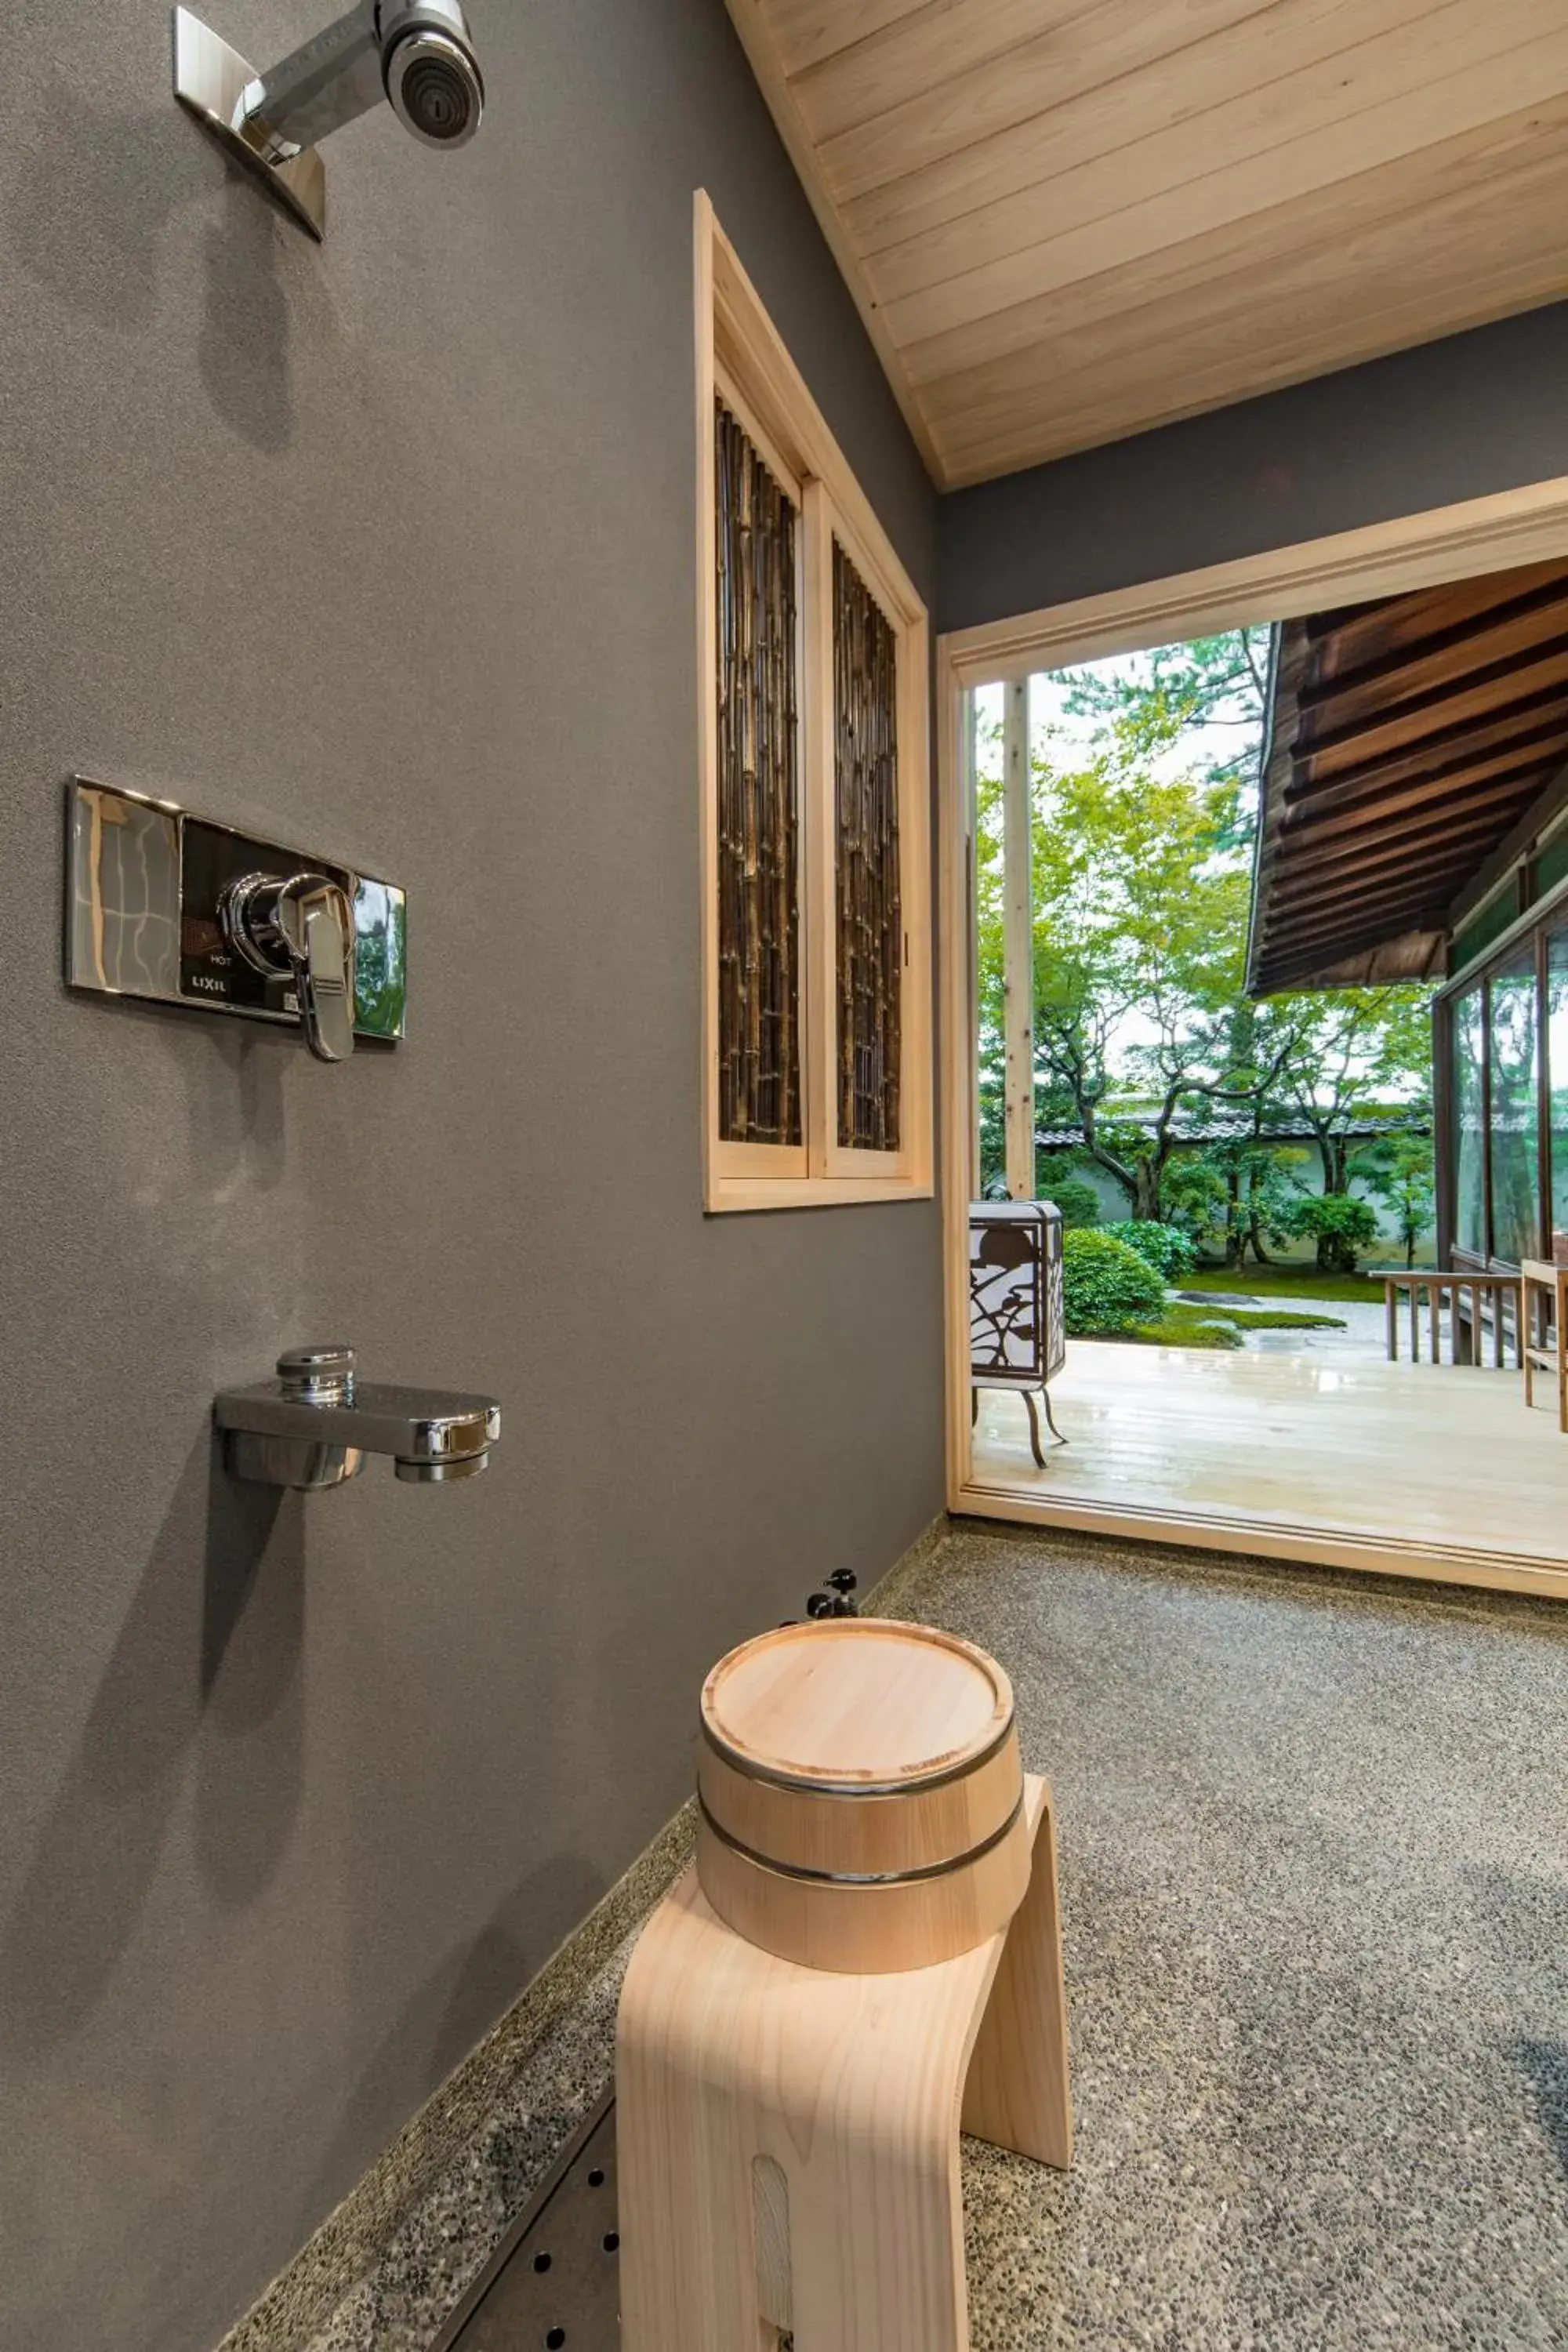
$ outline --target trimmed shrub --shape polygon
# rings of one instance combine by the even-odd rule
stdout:
[[[1198,1262],[1198,1250],[1189,1235],[1171,1225],[1144,1219],[1109,1222],[1100,1229],[1131,1247],[1167,1282],[1173,1282],[1194,1270]]]
[[[1165,1304],[1165,1285],[1158,1274],[1138,1252],[1103,1229],[1076,1229],[1064,1233],[1063,1244],[1066,1328],[1071,1336],[1119,1336],[1157,1318]]]
[[[1098,1227],[1100,1219],[1100,1197],[1092,1184],[1081,1178],[1068,1174],[1044,1178],[1039,1189],[1041,1197],[1053,1202],[1060,1211],[1065,1231]]]
[[[1376,1213],[1365,1201],[1347,1194],[1326,1195],[1302,1195],[1292,1201],[1279,1219],[1279,1229],[1286,1238],[1314,1240],[1318,1268],[1326,1273],[1354,1274],[1359,1252],[1375,1240],[1377,1233]]]

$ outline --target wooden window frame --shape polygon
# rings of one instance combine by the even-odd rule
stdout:
[[[721,228],[704,192],[695,203],[696,364],[704,1204],[709,1213],[816,1207],[929,1198],[934,1194],[929,614]],[[798,509],[799,980],[803,1145],[732,1143],[719,1135],[717,526],[713,454],[715,400],[724,401]],[[834,1023],[837,1015],[836,824],[832,550],[837,538],[897,636],[900,881],[904,950],[900,992],[900,1149],[865,1151],[838,1143]]]

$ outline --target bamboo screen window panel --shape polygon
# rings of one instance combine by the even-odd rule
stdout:
[[[698,459],[705,1205],[711,1210],[805,1207],[931,1195],[932,1175],[927,615],[904,568],[701,195],[697,202]]]
[[[715,471],[718,621],[719,1132],[726,1142],[794,1146],[802,1139],[799,1027],[799,910],[796,554],[798,510],[722,399],[716,401]]]
[[[837,538],[833,545],[833,597],[837,1043],[837,1137],[841,1147],[896,1153],[900,1145],[900,1011],[904,940],[900,880],[897,640],[894,629]]]

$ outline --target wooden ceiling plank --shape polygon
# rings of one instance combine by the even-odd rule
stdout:
[[[1502,657],[1484,671],[1429,684],[1423,691],[1383,709],[1365,709],[1340,724],[1324,724],[1308,747],[1321,763],[1325,752],[1344,751],[1349,763],[1369,754],[1373,745],[1404,746],[1421,743],[1436,731],[1468,716],[1506,711],[1517,696],[1533,692],[1568,678],[1568,629],[1547,642],[1531,647],[1526,655]]]
[[[1314,1],[1299,14],[1260,13],[1129,83],[1120,82],[1041,118],[1036,141],[1037,179],[929,227],[917,226],[862,247],[879,299],[894,303],[949,278],[975,272],[1139,204],[1171,199],[1188,184],[1305,138],[1318,138],[1353,117],[1508,51],[1512,29],[1458,0],[1379,0],[1371,24],[1348,4],[1323,10]],[[1231,74],[1208,93],[1192,68],[1211,51],[1232,58]],[[1167,113],[1165,80],[1186,78],[1188,104]],[[1505,13],[1543,11],[1551,0],[1499,0]],[[1057,112],[1068,118],[1057,135]]]
[[[1327,233],[1295,253],[1279,255],[1260,291],[1256,282],[1226,275],[1145,308],[948,382],[916,388],[933,431],[962,448],[995,439],[1047,413],[1063,418],[1110,394],[1168,383],[1231,352],[1254,378],[1295,352],[1373,329],[1393,311],[1449,303],[1468,277],[1486,290],[1516,263],[1549,288],[1568,284],[1568,253],[1549,225],[1555,205],[1568,200],[1568,140],[1537,155],[1526,183],[1514,176],[1468,186],[1458,195],[1384,220],[1362,235]]]
[[[1446,905],[1439,899],[1429,898],[1372,911],[1356,919],[1302,930],[1279,941],[1266,940],[1259,944],[1258,983],[1267,990],[1303,984],[1302,975],[1320,971],[1354,953],[1373,950],[1412,932],[1429,929],[1442,934]]]
[[[1001,473],[1106,442],[1310,377],[1329,365],[1342,366],[1426,341],[1435,331],[1458,331],[1568,294],[1568,252],[1552,251],[1511,264],[1500,259],[1446,288],[1440,314],[1426,293],[1402,304],[1384,302],[1357,319],[1353,286],[1335,307],[1311,306],[1299,313],[1294,325],[1276,312],[1256,321],[1249,342],[1247,321],[1233,321],[1226,331],[1213,331],[1203,344],[1167,353],[1164,370],[1133,376],[1097,370],[1054,390],[1047,386],[1005,421],[993,420],[983,429],[971,429],[964,419],[929,418],[949,477],[970,480],[977,467]]]
[[[1347,675],[1368,662],[1429,639],[1439,630],[1508,603],[1556,579],[1568,585],[1568,565],[1554,560],[1419,592],[1407,597],[1354,607],[1339,616],[1313,615],[1307,626],[1317,675],[1322,679]]]
[[[1101,0],[1086,11],[1078,0],[1078,13],[1058,24],[1038,15],[1036,34],[1002,58],[964,73],[941,72],[920,92],[893,104],[885,89],[876,93],[872,116],[822,144],[823,164],[862,251],[873,251],[936,227],[958,213],[974,211],[1146,133],[1152,123],[1203,105],[1202,79],[1188,61],[1203,51],[1215,85],[1206,103],[1218,103],[1230,86],[1222,54],[1227,30],[1267,14],[1283,27],[1288,14],[1343,12],[1350,0]],[[1372,0],[1382,10],[1430,6],[1433,0]]]
[[[1276,856],[1293,867],[1298,858],[1335,846],[1355,850],[1358,837],[1371,831],[1379,841],[1405,836],[1403,820],[1413,815],[1424,822],[1440,822],[1449,816],[1528,800],[1553,773],[1551,761],[1538,761],[1532,764],[1510,769],[1484,783],[1451,782],[1424,793],[1415,787],[1407,787],[1404,793],[1278,828],[1270,838]],[[1563,738],[1556,764],[1568,755],[1568,738]]]
[[[1105,0],[1091,21],[1079,20],[1041,42],[1037,71],[1027,51],[1015,52],[1008,79],[998,83],[982,131],[932,160],[911,167],[912,147],[901,126],[916,109],[884,117],[853,139],[828,143],[823,158],[858,249],[868,256],[933,232],[1114,151],[1245,93],[1258,75],[1257,47],[1237,37],[1264,19],[1288,48],[1281,73],[1359,37],[1346,27],[1354,0],[1207,0],[1201,21],[1178,0]],[[1121,42],[1112,72],[1106,72],[1108,42],[1100,37],[1117,16],[1124,17],[1136,42]],[[1433,0],[1375,0],[1390,22],[1430,7]],[[918,127],[933,144],[940,134],[934,109],[931,122]]]
[[[914,443],[937,488],[948,486],[938,452],[920,404],[908,382],[883,316],[871,298],[862,270],[816,164],[815,152],[796,108],[776,52],[752,0],[725,0],[731,18],[785,150],[856,306]]]
[[[1270,909],[1285,908],[1345,880],[1375,888],[1426,871],[1429,866],[1453,863],[1471,843],[1495,844],[1540,793],[1515,793],[1500,806],[1447,819],[1436,844],[1419,825],[1405,828],[1370,853],[1364,845],[1337,844],[1310,857],[1303,851],[1294,852],[1268,881],[1267,904]]]
[[[747,0],[758,15],[787,75],[794,77],[910,16],[934,13],[932,0]],[[935,9],[946,13],[942,0],[935,0]]]
[[[1447,904],[1438,885],[1375,907],[1324,910],[1320,919],[1305,919],[1277,933],[1266,933],[1260,941],[1262,955],[1273,959],[1348,952],[1354,946],[1374,946],[1401,932],[1428,926],[1442,929]]]
[[[977,447],[954,448],[952,433],[932,427],[944,480],[950,489],[1051,460],[1224,406],[1235,401],[1425,342],[1438,334],[1457,333],[1562,298],[1568,289],[1568,249],[1559,247],[1506,267],[1485,270],[1443,289],[1440,301],[1425,293],[1414,300],[1359,313],[1352,288],[1346,290],[1345,316],[1325,327],[1310,320],[1291,334],[1257,335],[1250,350],[1232,348],[1183,373],[1172,363],[1159,378],[1142,380],[1133,386],[1113,381],[1088,387],[1071,409],[1055,410],[1046,397],[1012,434],[994,434]]]
[[[1441,854],[1451,842],[1474,832],[1501,838],[1522,811],[1540,798],[1547,771],[1504,794],[1479,795],[1452,808],[1431,805],[1369,842],[1341,838],[1319,843],[1305,835],[1284,842],[1275,835],[1263,863],[1268,888],[1285,888],[1302,878],[1341,870],[1371,877],[1383,868],[1426,853]]]
[[[1537,713],[1560,712],[1568,693],[1568,680],[1555,665],[1520,684],[1515,698],[1501,709],[1483,696],[1471,698],[1468,708],[1457,709],[1440,725],[1403,729],[1399,740],[1375,751],[1362,751],[1363,735],[1352,732],[1337,742],[1314,745],[1305,775],[1298,774],[1287,789],[1288,800],[1306,793],[1316,799],[1340,784],[1370,772],[1384,772],[1399,761],[1408,761],[1418,771],[1426,761],[1441,761],[1454,745],[1486,734],[1505,744],[1517,721],[1532,722]]]
[[[1296,815],[1374,802],[1381,804],[1400,789],[1437,787],[1466,779],[1482,780],[1513,764],[1524,765],[1558,757],[1558,744],[1568,746],[1568,688],[1558,688],[1519,699],[1507,712],[1435,733],[1413,750],[1348,769],[1342,765],[1330,776],[1319,778],[1310,759],[1283,791],[1287,827]]]
[[[1499,804],[1538,790],[1568,756],[1568,737],[1564,737],[1550,756],[1510,767],[1479,781],[1444,779],[1426,791],[1412,784],[1390,799],[1379,798],[1321,814],[1288,812],[1271,824],[1262,862],[1292,860],[1298,853],[1321,845],[1350,846],[1370,833],[1381,839],[1386,826],[1401,826],[1410,817],[1437,821],[1451,814]]]
[[[1436,928],[1430,929],[1409,929],[1394,936],[1367,941],[1363,936],[1327,955],[1320,943],[1288,959],[1263,952],[1258,959],[1256,987],[1264,995],[1289,989],[1307,989],[1321,985],[1373,984],[1354,968],[1364,961],[1394,955],[1403,948],[1402,973],[1418,979],[1441,973],[1444,936],[1440,911],[1429,910]]]
[[[1414,917],[1446,908],[1468,867],[1466,860],[1429,863],[1402,885],[1393,881],[1379,890],[1337,894],[1326,890],[1318,900],[1267,914],[1264,937],[1271,946],[1337,932],[1349,925],[1386,924],[1401,929]],[[1479,859],[1483,852],[1477,847],[1469,863]]]
[[[903,353],[910,378],[926,396],[961,404],[971,390],[1037,389],[1061,352],[1073,355],[1083,329],[1109,325],[1107,342],[1084,346],[1088,353],[1137,348],[1137,336],[1158,326],[1158,306],[1241,302],[1256,292],[1259,275],[1289,263],[1341,257],[1341,282],[1356,238],[1396,236],[1426,208],[1464,203],[1509,177],[1545,173],[1548,186],[1562,173],[1564,142],[1568,135],[1568,92],[1558,98],[1279,205],[995,314],[973,327],[908,345]]]
[[[946,0],[944,5],[905,16],[856,46],[794,77],[792,85],[827,167],[828,155],[880,119],[918,103],[928,94],[966,84],[1007,85],[1032,50],[1075,21],[1097,13],[1097,0]],[[1083,35],[1073,47],[1086,46]]]
[[[1317,741],[1353,727],[1361,712],[1385,714],[1423,702],[1432,687],[1494,676],[1506,687],[1515,656],[1561,644],[1568,647],[1568,582],[1558,578],[1516,600],[1514,607],[1477,614],[1437,634],[1428,646],[1400,647],[1384,658],[1316,683],[1303,683],[1298,694],[1298,748],[1308,755]],[[1505,705],[1513,698],[1505,692],[1499,700]]]
[[[1157,137],[1060,184],[1037,226],[1046,232],[979,267],[964,265],[935,281],[900,294],[896,283],[910,273],[898,247],[868,261],[866,277],[900,347],[983,319],[994,311],[1212,229],[1525,109],[1533,100],[1568,90],[1568,25],[1500,55],[1488,53],[1497,38],[1490,9],[1478,14],[1471,0],[1449,0],[1466,13],[1465,38],[1443,48],[1446,64],[1468,42],[1471,61],[1430,81],[1406,52],[1398,63],[1404,80],[1394,96],[1217,166],[1214,141],[1204,137],[1204,122],[1180,126],[1169,147]],[[1520,7],[1551,6],[1561,16],[1560,0],[1512,0]]]

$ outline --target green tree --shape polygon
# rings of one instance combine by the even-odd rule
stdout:
[[[1384,1139],[1356,1153],[1351,1164],[1352,1175],[1375,1194],[1394,1214],[1405,1250],[1407,1268],[1415,1266],[1416,1244],[1431,1231],[1435,1212],[1436,1189],[1433,1146],[1428,1137],[1407,1133]]]
[[[1081,1136],[1081,1155],[1117,1181],[1133,1219],[1176,1222],[1219,1237],[1229,1263],[1268,1259],[1264,1242],[1281,1206],[1281,1175],[1268,1131],[1276,1112],[1293,1112],[1313,1135],[1327,1192],[1344,1193],[1359,1115],[1378,1094],[1409,1100],[1428,1070],[1427,992],[1417,987],[1287,993],[1258,1003],[1246,997],[1244,968],[1270,632],[1248,627],[1065,675],[1061,709],[1089,730],[1050,730],[1031,754],[1035,1069],[1039,1123]],[[1004,999],[1002,793],[994,731],[979,764],[976,856],[983,1164],[999,1176],[1003,1164]],[[1209,1108],[1241,1113],[1241,1132],[1211,1144],[1200,1173],[1179,1145]]]
[[[1321,1161],[1323,1192],[1341,1195],[1350,1189],[1352,1142],[1358,1118],[1380,1094],[1426,1095],[1430,1071],[1430,993],[1406,985],[1303,992],[1272,1003],[1290,1005],[1294,1039],[1279,1075],[1279,1092],[1311,1131]]]
[[[1367,1202],[1346,1193],[1322,1194],[1302,1192],[1281,1209],[1279,1229],[1282,1238],[1312,1239],[1316,1245],[1316,1263],[1321,1272],[1351,1275],[1356,1271],[1359,1252],[1376,1237],[1376,1214]]]

